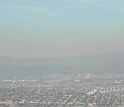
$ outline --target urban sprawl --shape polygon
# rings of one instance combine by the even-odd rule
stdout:
[[[42,75],[37,77],[32,77],[32,76],[21,78],[14,76],[13,79],[6,79],[2,78],[0,81],[0,107],[124,107],[124,74],[106,74],[102,75],[86,73],[86,74],[69,75],[61,74]]]

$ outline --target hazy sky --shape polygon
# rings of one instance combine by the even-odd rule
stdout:
[[[74,56],[94,54],[98,53],[117,52],[124,52],[124,0],[1,0],[0,3],[0,56],[20,57],[24,58],[29,57],[57,57]]]

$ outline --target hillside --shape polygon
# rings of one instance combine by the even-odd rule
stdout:
[[[51,73],[67,73],[74,72],[72,73],[79,72],[83,72],[88,71],[86,72],[103,73],[113,73],[111,72],[122,73],[124,70],[124,53],[107,53],[105,54],[99,54],[87,56],[68,57],[60,58],[49,58],[37,57],[33,57],[25,59],[19,59],[7,57],[0,57],[0,70],[1,74],[7,73],[8,74],[18,75],[22,74],[26,75],[30,74],[32,75],[46,73],[44,74]]]

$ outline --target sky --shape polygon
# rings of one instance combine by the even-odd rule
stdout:
[[[124,0],[1,0],[0,3],[0,56],[7,56],[16,58],[39,57],[67,57],[87,55],[102,53],[115,52],[124,52]]]

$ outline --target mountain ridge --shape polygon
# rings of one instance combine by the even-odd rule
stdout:
[[[86,56],[69,57],[63,58],[53,58],[34,57],[23,59],[4,57],[0,57],[0,73],[2,74],[11,75],[9,74],[16,75],[23,75],[21,74],[28,75],[35,75],[55,73],[69,73],[67,74],[76,73],[83,73],[87,71],[87,72],[94,73],[124,73],[124,53],[108,53],[106,54],[101,54]]]

